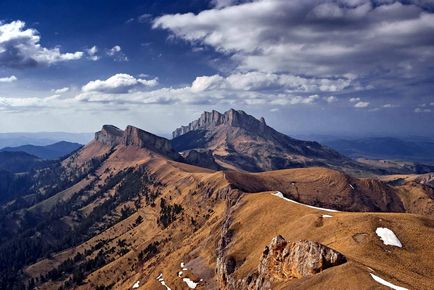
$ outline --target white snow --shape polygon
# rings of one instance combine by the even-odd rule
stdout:
[[[370,272],[371,277],[377,282],[383,285],[396,290],[408,290],[408,289],[403,287],[397,286],[371,273]]]
[[[332,215],[324,214],[321,216],[324,218],[332,218],[333,216]]]
[[[181,268],[184,268],[185,267],[185,263],[183,262],[181,262],[180,265]]]
[[[132,288],[135,289],[140,287],[140,281],[139,281],[135,282],[135,283]]]
[[[187,285],[190,289],[195,289],[196,287],[199,283],[195,283],[195,282],[188,278],[183,278],[183,280]]]
[[[376,229],[376,234],[378,235],[385,245],[389,245],[399,247],[401,248],[402,246],[401,242],[399,240],[395,234],[394,232],[387,228],[382,228],[380,227]]]
[[[179,271],[178,273],[178,277],[181,277],[183,275],[183,271]]]
[[[156,279],[165,287],[166,287],[167,290],[171,290],[172,289],[168,286],[166,284],[164,280],[163,275],[161,272]]]
[[[303,204],[292,200],[285,197],[284,196],[280,191],[276,191],[278,192],[273,193],[273,195],[283,199],[290,202],[300,205],[301,205],[314,209],[326,211],[331,212],[338,212],[340,211],[329,209],[321,208],[308,205]]]

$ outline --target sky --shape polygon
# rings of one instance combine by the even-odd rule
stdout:
[[[91,132],[99,130],[103,124],[112,124],[122,128],[130,124],[157,134],[167,135],[176,128],[198,118],[203,111],[215,109],[223,112],[231,108],[240,109],[257,117],[264,116],[268,124],[285,133],[300,134],[434,136],[434,0],[256,0],[252,1],[234,0],[116,0],[41,0],[37,1],[1,0],[0,5],[0,132],[31,132],[46,131]]]

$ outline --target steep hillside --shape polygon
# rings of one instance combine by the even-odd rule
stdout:
[[[314,166],[346,167],[357,170],[362,168],[362,166],[331,149],[316,142],[296,140],[278,132],[266,124],[264,119],[258,120],[242,111],[237,111],[232,109],[222,114],[216,111],[204,112],[199,119],[177,129],[173,133],[172,144],[177,151],[184,151],[195,150],[200,151],[211,150],[216,161],[222,166],[228,168],[234,168],[254,172],[297,167]]]
[[[411,289],[427,289],[434,274],[432,260],[423,258],[433,254],[430,246],[434,241],[434,223],[432,212],[424,211],[425,216],[405,213],[419,213],[420,208],[404,197],[414,194],[414,201],[419,198],[413,191],[404,196],[400,188],[377,180],[355,178],[335,170],[324,168],[289,169],[259,173],[216,171],[183,163],[185,159],[172,149],[169,141],[134,127],[121,130],[113,126],[104,126],[90,143],[61,162],[54,178],[48,178],[53,184],[41,181],[37,191],[0,207],[0,264],[8,266],[0,269],[0,289],[54,289],[239,289],[337,289],[335,285],[349,289],[371,289],[382,286],[372,277],[379,277],[394,284]],[[378,227],[392,230],[402,244],[402,248],[385,245],[376,233]],[[284,249],[303,259],[282,259],[282,264],[275,267],[269,263],[281,254]],[[41,177],[47,178],[40,170]]]
[[[67,156],[74,151],[78,150],[83,145],[76,143],[74,143],[63,141],[44,146],[30,145],[25,145],[14,147],[6,147],[0,150],[0,152],[24,152],[36,156],[41,159],[45,159],[52,160]]]

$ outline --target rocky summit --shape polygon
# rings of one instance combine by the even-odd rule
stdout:
[[[162,137],[157,136],[153,134],[133,126],[127,126],[124,131],[112,125],[104,125],[101,130],[95,133],[95,141],[113,147],[120,145],[127,146],[135,146],[141,148],[146,148],[174,159],[178,159],[180,158],[179,154],[175,152],[172,148],[170,141]]]
[[[247,171],[261,171],[317,165],[322,166],[337,167],[358,170],[364,167],[363,166],[327,147],[315,142],[298,140],[285,135],[268,126],[263,118],[258,119],[242,111],[232,109],[222,114],[216,111],[205,112],[196,120],[187,125],[176,129],[173,133],[172,145],[178,151],[186,152],[190,150],[205,151],[211,150],[216,162],[224,168],[234,168]]]

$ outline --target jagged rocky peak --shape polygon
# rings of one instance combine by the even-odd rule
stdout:
[[[101,143],[112,147],[120,145],[129,146],[135,146],[141,148],[146,148],[151,150],[171,157],[177,159],[179,158],[179,155],[173,150],[171,146],[170,141],[165,138],[157,136],[153,134],[133,126],[127,126],[124,131],[114,126],[110,125],[104,125],[102,129],[95,134],[95,140]]]
[[[105,144],[109,146],[115,146],[119,144],[120,144],[124,132],[120,129],[115,126],[111,125],[104,125],[101,130],[95,133],[95,140],[103,144]]]
[[[263,117],[259,120],[241,110],[230,109],[223,114],[219,112],[214,110],[210,112],[203,112],[200,117],[200,118],[192,122],[186,126],[182,126],[174,131],[172,134],[174,138],[178,137],[187,133],[191,131],[198,130],[211,130],[216,127],[223,125],[227,125],[233,127],[240,127],[249,130],[264,130],[266,126],[265,120]]]

